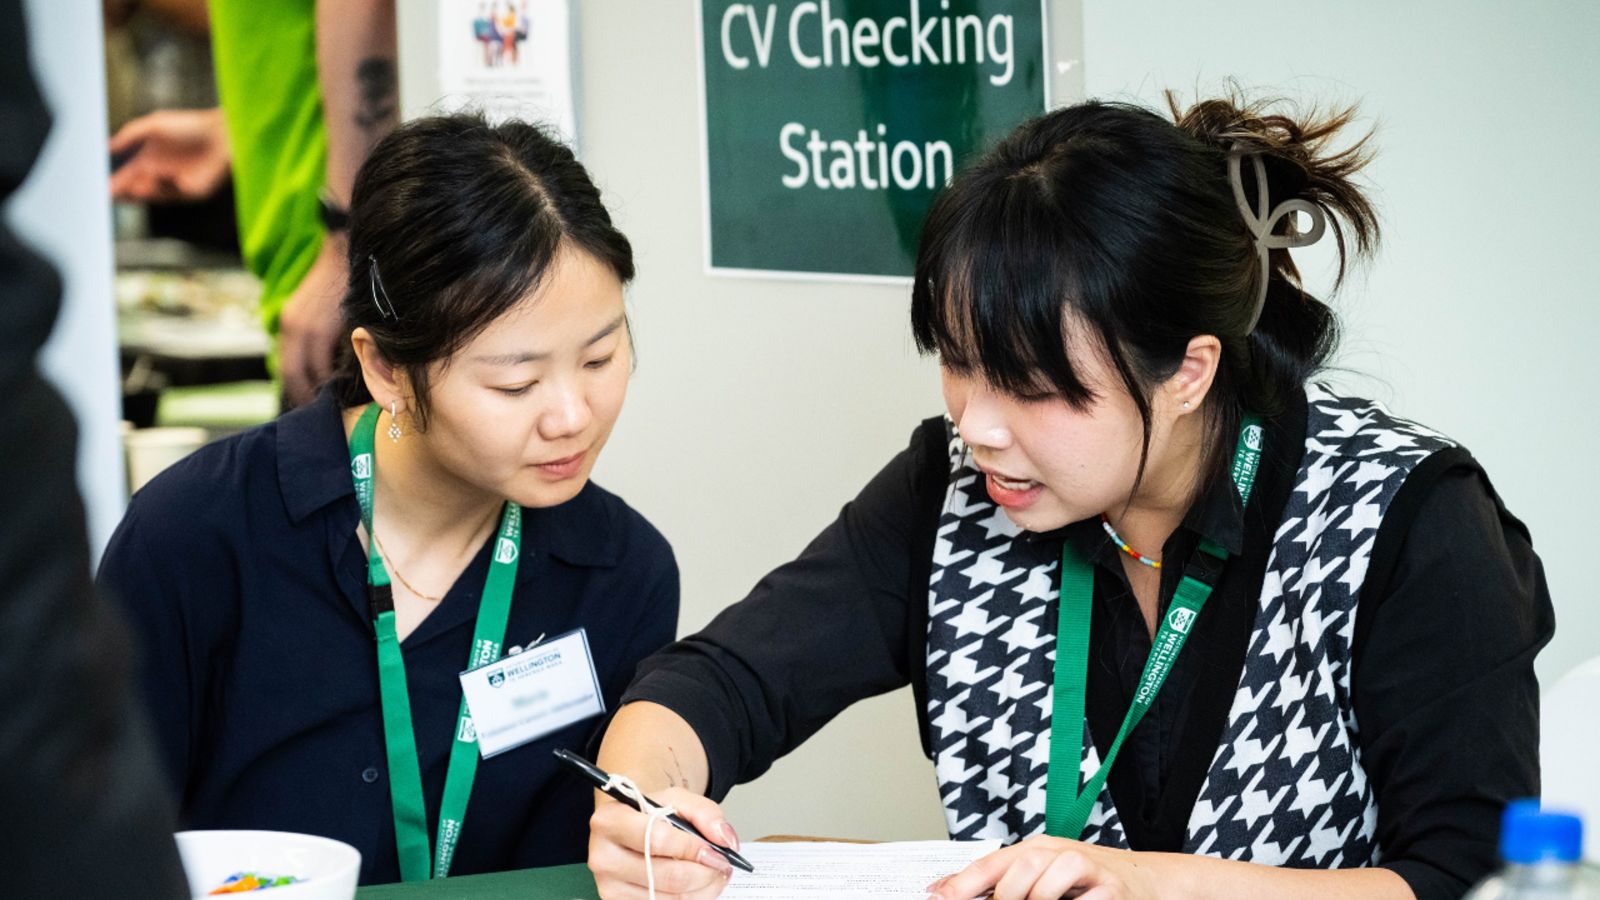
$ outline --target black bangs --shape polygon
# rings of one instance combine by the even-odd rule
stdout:
[[[1056,395],[1075,408],[1085,408],[1095,400],[1095,393],[1074,368],[1068,348],[1075,296],[1083,283],[1072,255],[1082,245],[1067,233],[1049,185],[1026,172],[1004,173],[979,169],[968,172],[934,202],[922,232],[912,298],[912,332],[919,351],[938,354],[943,365],[958,373],[976,373],[1001,390],[1025,400]]]
[[[1202,102],[1176,124],[1136,105],[1093,101],[1062,107],[1023,123],[960,173],[935,197],[920,238],[912,297],[912,328],[917,347],[957,373],[970,374],[1017,398],[1059,400],[1080,412],[1096,404],[1102,393],[1127,391],[1143,423],[1139,478],[1149,455],[1156,389],[1180,370],[1195,339],[1206,336],[1219,346],[1212,380],[1202,396],[1204,472],[1224,476],[1243,411],[1270,417],[1291,407],[1332,349],[1337,330],[1331,310],[1303,290],[1287,250],[1273,250],[1263,286],[1256,237],[1235,199],[1229,163],[1232,154],[1249,154],[1264,174],[1248,183],[1276,203],[1297,198],[1345,221],[1360,242],[1377,234],[1373,209],[1350,179],[1366,160],[1361,142],[1337,153],[1327,141],[1354,113],[1304,121],[1275,113],[1273,104],[1246,104],[1236,98]]]

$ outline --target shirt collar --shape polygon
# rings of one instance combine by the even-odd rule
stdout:
[[[341,406],[338,400],[342,383],[336,382],[324,387],[312,403],[284,414],[276,421],[277,458],[278,474],[286,510],[292,523],[299,525],[309,516],[341,498],[354,496],[348,444],[344,429]]]
[[[1226,550],[1231,555],[1238,555],[1243,550],[1244,524],[1244,511],[1240,496],[1230,474],[1224,472],[1212,478],[1195,503],[1190,507],[1180,527],[1192,532],[1197,538],[1208,539]]]
[[[1265,526],[1270,541],[1285,497],[1290,489],[1303,451],[1307,403],[1302,390],[1289,395],[1285,408],[1276,415],[1263,419],[1262,455],[1247,511],[1232,480],[1232,443],[1226,468],[1213,477],[1180,526],[1198,538],[1210,539],[1236,557],[1243,552],[1248,518],[1258,532]]]
[[[291,522],[298,526],[315,513],[348,497],[353,508],[354,490],[340,400],[344,383],[339,380],[326,386],[311,404],[288,412],[277,420],[277,465],[283,500]],[[614,566],[619,560],[623,541],[619,531],[624,526],[612,496],[590,480],[573,499],[552,508],[523,508],[522,553],[543,552],[575,565],[599,567]]]

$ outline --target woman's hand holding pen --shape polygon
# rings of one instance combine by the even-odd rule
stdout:
[[[640,898],[647,896],[648,875],[644,855],[644,837],[648,816],[597,791],[596,809],[590,820],[589,867],[593,873],[599,894],[604,900]],[[658,898],[714,898],[722,892],[733,871],[732,865],[706,843],[661,821],[651,831],[651,859]],[[739,849],[738,838],[717,803],[684,788],[653,789],[641,784],[652,801],[672,808],[704,834],[734,849]]]
[[[682,717],[663,706],[648,702],[634,702],[621,707],[608,727],[596,763],[607,772],[629,776],[650,801],[671,807],[705,836],[737,851],[739,839],[718,805],[706,797],[710,769],[704,748],[697,734]],[[601,898],[627,900],[647,897],[648,879],[643,850],[647,815],[598,791],[590,824],[589,863]],[[657,897],[710,898],[720,895],[732,872],[732,864],[703,841],[660,820],[651,831],[651,853]]]

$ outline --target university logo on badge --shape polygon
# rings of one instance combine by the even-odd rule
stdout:
[[[508,538],[501,538],[498,543],[495,555],[495,562],[502,564],[508,564],[516,560],[518,555],[518,549],[517,544]]]
[[[476,743],[477,737],[474,722],[470,716],[461,718],[457,738],[458,741],[466,743]]]
[[[503,672],[494,672],[489,674],[487,679],[490,686],[496,688],[502,687],[505,681],[505,676]]]
[[[1175,631],[1182,634],[1188,633],[1196,615],[1195,611],[1185,608],[1179,607],[1171,610],[1167,618],[1168,625]]]
[[[371,454],[360,454],[352,459],[352,472],[355,478],[360,479],[366,479],[371,477],[371,465],[372,459]]]
[[[1253,451],[1259,451],[1261,447],[1263,432],[1263,428],[1258,425],[1251,425],[1246,428],[1243,435],[1245,444],[1247,448]]]

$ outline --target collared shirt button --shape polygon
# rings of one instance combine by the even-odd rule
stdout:
[[[378,779],[380,773],[376,767],[368,767],[361,773],[361,777],[364,782],[368,784],[374,784]]]

